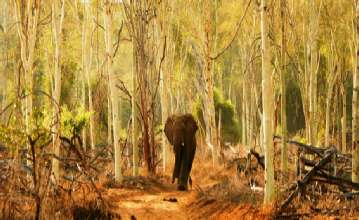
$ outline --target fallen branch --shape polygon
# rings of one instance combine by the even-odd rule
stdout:
[[[321,157],[323,157],[325,151],[329,149],[327,148],[320,148],[312,145],[308,145],[297,141],[292,140],[288,140],[287,143],[292,144],[297,146],[308,153],[315,154],[316,154]],[[274,138],[275,140],[276,138],[282,140],[282,137],[275,135]]]
[[[320,177],[315,180],[319,181],[335,185],[341,186],[346,189],[351,189],[359,190],[359,183],[356,183],[344,178],[336,176],[331,175],[321,170],[316,174]],[[323,177],[325,181],[321,181],[323,180]],[[351,190],[347,190],[349,191]]]
[[[296,188],[284,202],[281,206],[281,210],[287,206],[299,192],[299,191],[303,190],[308,183],[318,170],[331,161],[333,155],[335,151],[333,149],[326,154],[326,156],[315,165],[312,170],[311,170],[304,176],[302,180],[298,181],[297,186]]]

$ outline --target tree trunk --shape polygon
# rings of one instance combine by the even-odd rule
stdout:
[[[83,70],[81,77],[81,102],[82,100],[81,106],[85,111],[86,107],[86,80],[84,71]],[[86,128],[85,126],[82,130],[82,140],[83,150],[85,150],[86,152],[87,146],[87,135]],[[85,53],[84,51],[83,53]]]
[[[242,145],[245,146],[247,145],[247,122],[246,118],[247,100],[247,84],[245,80],[246,78],[245,73],[243,73],[242,91],[242,112],[241,116],[242,120]],[[246,61],[241,61],[243,62],[242,66],[243,72],[245,67],[244,62]],[[244,59],[243,57],[242,59]]]
[[[95,148],[94,131],[93,133],[94,125],[94,120],[93,113],[94,115],[92,93],[90,79],[90,75],[92,63],[92,59],[93,51],[90,40],[91,38],[88,23],[92,16],[91,13],[90,4],[84,4],[84,15],[82,27],[82,45],[83,55],[82,53],[83,58],[82,67],[84,78],[86,82],[88,91],[88,109],[91,114],[89,119],[90,145],[92,150],[96,149]],[[84,107],[85,105],[85,98],[84,100]],[[82,90],[85,92],[85,89]]]
[[[112,109],[111,100],[110,85],[108,85],[107,99],[108,114],[107,121],[108,125],[107,126],[107,141],[108,145],[112,145],[113,143],[112,123]],[[110,84],[109,77],[108,79],[108,84]],[[107,73],[107,69],[105,66],[106,71]]]
[[[335,66],[334,56],[334,39],[332,38],[331,50],[331,54],[329,56],[328,60],[329,74],[330,74],[327,81],[328,87],[326,98],[326,111],[325,130],[325,147],[329,147],[330,129],[330,115],[332,103],[333,92],[334,86],[338,76],[338,72]]]
[[[139,174],[139,159],[138,138],[138,133],[139,135],[138,128],[138,120],[137,122],[138,112],[137,105],[136,105],[138,98],[137,100],[138,95],[137,88],[138,90],[137,81],[137,64],[136,57],[137,57],[136,53],[137,49],[135,47],[135,43],[133,46],[133,67],[132,72],[133,70],[132,80],[132,84],[133,90],[131,103],[132,105],[132,136],[133,156],[133,176],[138,176]]]
[[[261,50],[262,56],[262,89],[263,115],[264,137],[265,159],[265,186],[264,203],[267,204],[274,202],[275,198],[275,192],[274,169],[274,159],[273,136],[273,104],[274,104],[272,87],[271,74],[271,66],[270,60],[271,58],[269,41],[268,30],[269,25],[267,19],[268,21],[268,17],[269,9],[266,0],[261,0],[261,32],[262,46]]]
[[[41,0],[35,1],[29,1],[25,2],[16,0],[14,3],[14,10],[17,22],[16,23],[17,30],[20,41],[20,54],[23,70],[24,68],[24,80],[26,83],[25,89],[27,96],[24,103],[22,103],[24,110],[25,118],[26,132],[29,133],[30,131],[30,125],[32,116],[33,108],[32,92],[33,88],[33,66],[35,53],[35,46],[37,38],[38,22],[40,13],[41,5]],[[26,161],[29,163],[29,160]]]
[[[7,89],[8,75],[9,67],[8,69],[9,59],[9,53],[8,46],[9,48],[8,27],[7,16],[9,15],[8,12],[8,5],[7,1],[4,1],[3,10],[3,22],[2,24],[4,37],[3,52],[5,56],[3,67],[3,72],[0,78],[3,83],[2,86],[2,98],[0,106],[1,110],[5,109],[5,108],[7,104]],[[4,113],[3,113],[0,118],[0,123],[5,123],[6,118],[6,114]]]
[[[287,140],[287,134],[286,111],[286,81],[285,77],[286,63],[286,24],[286,12],[285,14],[286,8],[286,0],[281,0],[280,2],[281,14],[281,56],[280,60],[281,82],[281,125],[282,132],[281,130],[283,141],[282,139],[281,152],[281,168],[282,172],[287,172],[288,170],[288,165]]]
[[[119,104],[118,100],[119,96],[118,91],[116,87],[116,83],[117,79],[113,71],[113,56],[112,31],[112,0],[105,0],[104,21],[105,34],[106,60],[107,68],[110,84],[110,91],[112,111],[113,138],[115,155],[114,168],[115,166],[115,181],[121,182],[123,178],[121,168],[121,151],[119,143]]]
[[[341,121],[342,125],[342,153],[346,153],[347,149],[347,142],[346,138],[347,130],[347,102],[346,98],[347,94],[345,86],[345,81],[343,81],[342,86],[342,117]],[[345,74],[344,72],[343,74]]]
[[[309,141],[311,144],[316,145],[317,139],[317,98],[317,81],[318,75],[317,77],[319,63],[318,62],[318,53],[317,42],[318,24],[319,18],[317,12],[316,1],[309,1],[308,5],[309,17],[309,31],[308,44],[310,56],[309,55],[310,60],[310,64],[309,69],[310,73],[309,96],[309,116],[310,118]]]
[[[63,22],[65,14],[65,0],[61,0],[61,6],[60,19],[57,18],[58,14],[58,5],[57,7],[58,1],[53,0],[52,3],[52,23],[53,39],[55,47],[54,68],[54,86],[53,97],[56,103],[54,105],[55,123],[53,134],[53,146],[54,150],[53,151],[54,155],[60,156],[60,132],[61,134],[60,127],[60,115],[61,81],[61,54],[62,32]],[[52,167],[55,179],[58,181],[59,179],[59,161],[54,158],[52,162]]]
[[[204,23],[205,35],[205,50],[204,48],[205,54],[205,59],[204,70],[203,72],[205,81],[204,96],[204,100],[203,100],[205,108],[203,109],[205,122],[206,126],[206,141],[212,150],[212,156],[214,164],[218,162],[219,148],[216,144],[217,142],[216,132],[215,111],[213,95],[214,95],[213,91],[214,87],[213,77],[211,68],[212,68],[211,52],[212,46],[212,38],[211,36],[212,32],[211,28],[212,24],[211,9],[211,5],[210,1],[205,1],[205,19]]]
[[[355,48],[356,52],[354,72],[353,81],[353,87],[352,110],[352,158],[353,156],[352,163],[352,181],[355,182],[359,183],[359,133],[358,124],[359,120],[358,107],[359,109],[358,103],[359,81],[359,48],[358,44],[359,38],[359,1],[357,0],[356,3],[356,15],[355,22],[356,26],[354,27],[355,35]]]

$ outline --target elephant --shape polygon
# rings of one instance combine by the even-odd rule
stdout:
[[[188,181],[192,183],[190,173],[196,150],[196,139],[195,135],[198,128],[196,121],[191,114],[184,114],[182,115],[173,115],[167,118],[164,129],[165,134],[170,143],[174,147],[175,159],[175,163],[172,178],[173,183],[177,177],[178,180],[177,190],[184,191],[188,189]]]

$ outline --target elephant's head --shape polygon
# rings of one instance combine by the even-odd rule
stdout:
[[[170,143],[174,146],[178,146],[183,145],[186,140],[193,140],[195,136],[195,134],[198,129],[197,123],[196,122],[194,118],[191,114],[187,114],[183,115],[179,115],[181,116],[174,115],[170,116],[166,121],[164,131]]]

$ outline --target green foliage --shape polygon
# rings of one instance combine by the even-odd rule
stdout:
[[[235,117],[235,109],[233,105],[230,100],[224,99],[221,93],[218,89],[214,89],[214,93],[215,113],[216,123],[218,126],[219,114],[221,114],[221,138],[222,142],[228,142],[235,143],[239,141],[240,135],[240,127],[238,121]],[[200,102],[198,100],[195,107],[195,115],[199,120],[204,128],[204,123],[202,110]]]
[[[69,138],[75,135],[80,135],[81,130],[86,126],[88,125],[90,117],[92,113],[87,111],[82,107],[78,107],[74,112],[69,111],[66,105],[64,105],[61,110],[61,129],[62,135]]]

